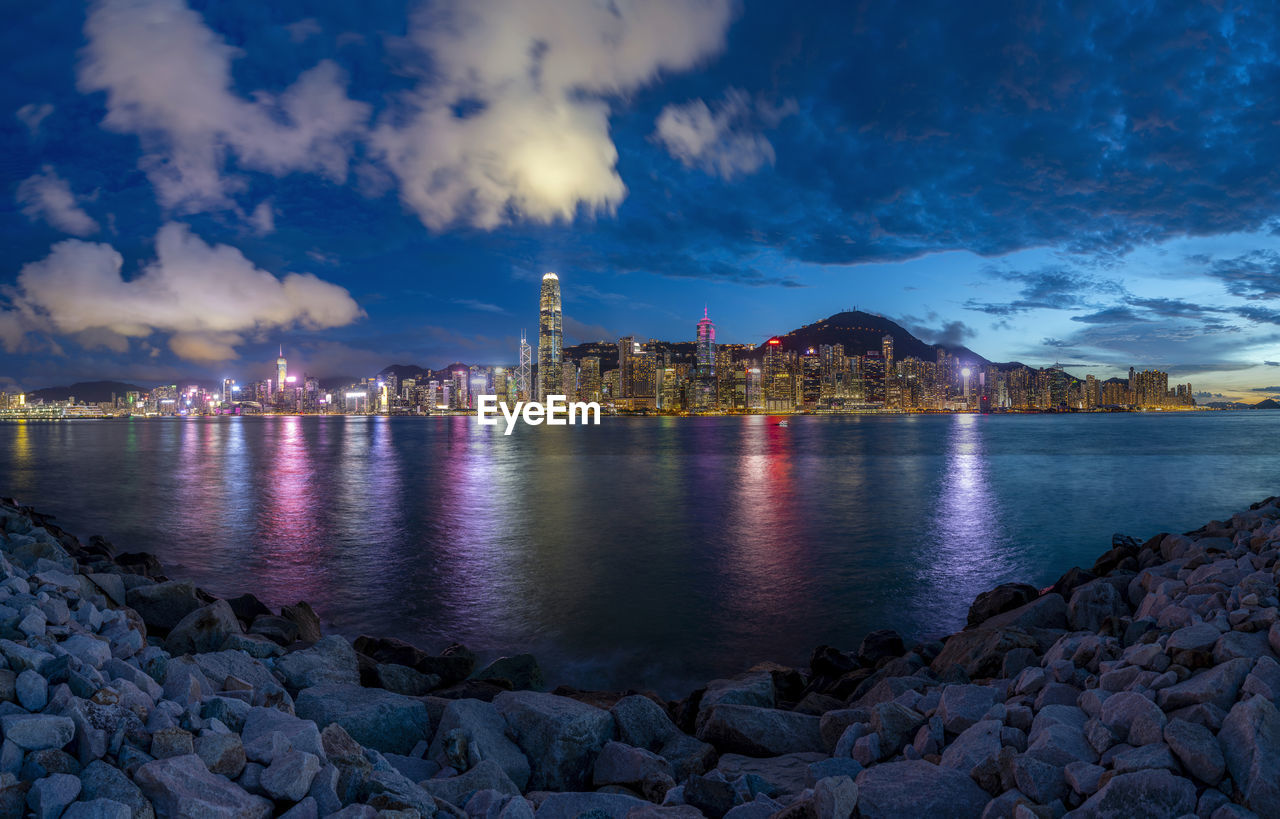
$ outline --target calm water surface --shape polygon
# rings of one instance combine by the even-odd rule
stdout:
[[[222,596],[251,591],[273,606],[307,599],[335,631],[395,635],[434,650],[458,640],[484,655],[531,650],[554,685],[655,687],[670,695],[768,658],[797,664],[820,642],[852,648],[870,628],[893,627],[910,636],[940,635],[960,627],[973,596],[999,582],[1018,579],[1046,586],[1072,565],[1089,566],[1117,530],[1139,536],[1190,529],[1280,491],[1280,411],[1189,415],[795,417],[785,429],[765,418],[605,419],[599,427],[518,427],[510,437],[467,418],[295,417],[0,424],[0,492],[36,506],[82,537],[101,532],[121,550],[156,552],[168,571]]]

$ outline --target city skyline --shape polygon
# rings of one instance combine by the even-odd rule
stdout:
[[[1116,375],[1132,364],[1160,369],[1201,386],[1206,400],[1247,399],[1280,381],[1280,235],[1275,233],[1279,102],[1256,89],[1271,87],[1277,22],[1250,4],[1159,11],[1117,4],[1080,17],[1051,2],[1030,15],[1008,15],[1003,4],[923,4],[908,17],[887,6],[813,3],[786,9],[713,1],[665,6],[620,3],[612,16],[590,3],[493,3],[487,15],[466,15],[460,2],[389,3],[358,16],[339,4],[292,8],[159,0],[36,7],[6,32],[13,76],[0,93],[6,194],[0,207],[0,233],[9,252],[0,267],[0,389],[29,389],[101,376],[160,382],[268,367],[282,341],[309,372],[350,375],[396,361],[509,361],[527,316],[526,288],[551,269],[574,279],[562,330],[565,345],[602,338],[683,338],[702,304],[715,304],[721,341],[751,343],[849,305],[891,318],[929,342],[965,343],[992,360],[1079,364]]]

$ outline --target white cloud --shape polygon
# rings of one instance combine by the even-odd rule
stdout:
[[[47,103],[38,104],[30,103],[19,108],[16,113],[16,117],[27,127],[32,136],[36,136],[43,121],[54,112],[54,105]]]
[[[386,117],[372,135],[372,147],[399,180],[401,200],[434,230],[460,222],[487,230],[518,219],[538,222],[571,221],[580,209],[591,214],[613,212],[627,191],[616,169],[617,151],[609,135],[609,97],[628,93],[654,80],[661,71],[683,71],[722,49],[733,10],[732,0],[617,0],[611,3],[583,0],[448,0],[427,6],[413,18],[408,39],[426,58],[430,69],[417,89],[402,100],[403,109]]]
[[[29,177],[18,185],[16,198],[26,216],[34,221],[42,219],[62,231],[79,236],[86,236],[99,231],[99,224],[81,208],[67,181],[58,175],[52,166],[45,165],[42,172]]]
[[[146,338],[154,333],[169,334],[169,347],[181,357],[193,360],[214,361],[237,357],[236,348],[248,334],[290,327],[320,329],[347,325],[364,314],[347,290],[307,274],[290,273],[281,278],[256,267],[238,250],[227,245],[208,245],[181,223],[163,225],[156,239],[156,259],[127,281],[122,276],[123,258],[111,245],[71,239],[56,244],[45,259],[24,265],[10,294],[11,309],[0,312],[0,339],[11,352],[21,347],[27,333],[40,332],[73,335],[89,346],[120,347],[117,338]]]
[[[671,104],[666,106],[657,119],[655,136],[666,148],[671,155],[688,167],[696,167],[727,180],[757,171],[766,164],[772,165],[776,158],[773,146],[757,129],[762,125],[771,127],[795,110],[793,103],[774,108],[764,104],[754,104],[746,93],[738,89],[729,88],[722,99],[710,105],[699,98],[681,105]]]
[[[370,106],[347,98],[343,71],[327,60],[305,72],[279,96],[261,90],[245,100],[232,89],[231,62],[240,53],[205,25],[202,17],[179,0],[105,0],[94,6],[85,23],[86,44],[77,81],[82,92],[106,91],[107,114],[102,123],[108,129],[140,136],[144,152],[140,165],[153,183],[162,206],[182,212],[234,207],[230,196],[243,188],[243,181],[224,175],[227,159],[233,155],[241,167],[282,175],[294,171],[317,173],[338,182],[345,182],[353,140],[364,131]]]
[[[270,200],[263,200],[252,212],[248,217],[248,221],[258,235],[265,235],[273,232],[275,228],[275,215]]]

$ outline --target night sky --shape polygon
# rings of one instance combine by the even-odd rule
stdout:
[[[144,383],[190,379],[267,378],[281,342],[293,370],[321,376],[368,376],[387,364],[514,363],[521,328],[536,336],[538,280],[549,269],[561,275],[568,342],[632,335],[689,341],[706,304],[722,341],[754,343],[850,307],[890,316],[927,341],[962,343],[993,360],[1066,365],[1076,376],[1155,366],[1209,394],[1254,401],[1280,392],[1280,24],[1274,3],[892,2],[775,3],[492,0],[404,3],[124,0],[89,4],[8,0],[1,33],[6,75],[0,87],[0,225],[5,251],[0,266],[0,390],[112,377]]]

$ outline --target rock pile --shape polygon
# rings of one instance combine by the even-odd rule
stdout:
[[[151,555],[120,554],[98,537],[84,544],[37,513],[4,500],[0,510],[0,816],[70,817],[446,817],[495,819],[603,817],[727,819],[885,817],[1201,817],[1280,816],[1280,565],[1280,499],[1272,498],[1192,533],[1158,535],[1142,543],[1120,536],[1089,570],[1074,568],[1047,590],[1010,583],[978,596],[963,632],[909,647],[892,631],[872,632],[854,652],[819,647],[805,671],[767,663],[671,702],[639,692],[543,691],[542,673],[529,655],[504,658],[482,669],[462,645],[435,656],[395,639],[323,635],[317,614],[303,602],[274,613],[250,595],[223,601],[164,575]]]

